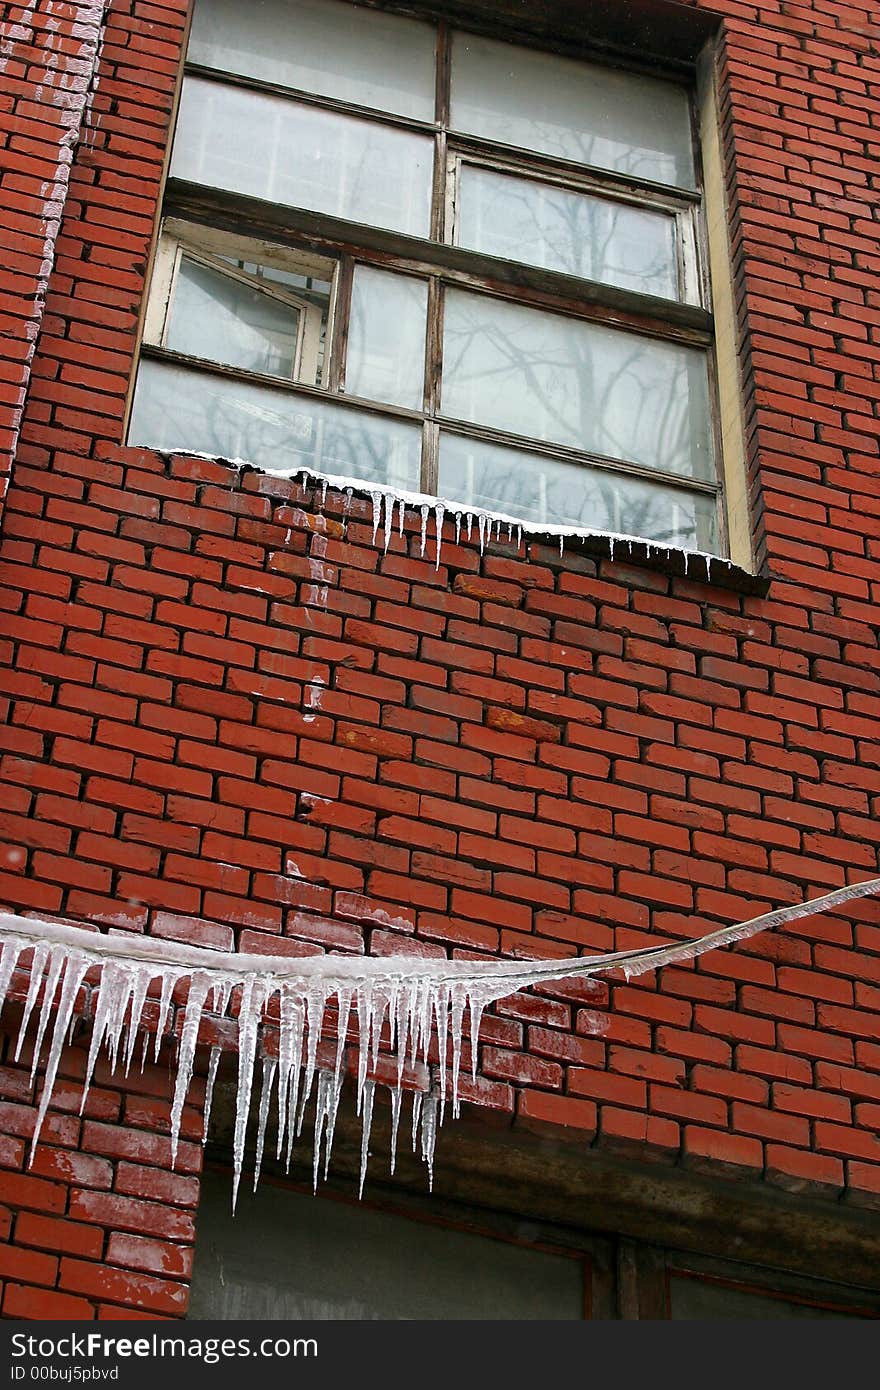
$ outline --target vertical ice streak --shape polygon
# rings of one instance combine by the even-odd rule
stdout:
[[[435,571],[439,570],[441,557],[442,541],[442,535],[445,511],[444,507],[442,502],[438,501],[435,506],[434,511],[436,539]]]
[[[427,541],[427,528],[430,506],[426,503],[420,507],[421,517],[421,532],[420,555],[424,557]]]

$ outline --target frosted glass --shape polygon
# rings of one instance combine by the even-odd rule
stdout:
[[[271,472],[292,472],[299,468],[354,477],[408,490],[419,490],[421,427],[397,420],[386,419],[324,400],[146,358],[139,369],[128,442],[168,451],[195,451],[223,458],[244,460]]]
[[[351,306],[346,373],[346,394],[415,409],[421,408],[423,397],[427,302],[427,285],[425,281],[360,265],[355,268]]]
[[[291,101],[192,77],[184,81],[171,167],[171,176],[283,205],[314,210],[356,222],[424,237],[429,234],[433,147],[432,138]]]
[[[689,102],[684,88],[663,80],[571,60],[493,40],[458,33],[454,36],[452,58],[451,121],[455,130],[586,165],[688,189],[695,187]]]
[[[581,450],[705,480],[714,480],[707,360],[701,350],[462,291],[447,290],[444,320],[442,411],[445,416],[493,427],[528,438],[550,441]]]
[[[238,1216],[231,1214],[229,1178],[206,1173],[202,1180],[189,1313],[189,1319],[336,1320],[578,1320],[584,1317],[583,1262],[478,1235],[277,1187],[262,1186],[255,1195],[241,1191]]]
[[[468,439],[443,432],[441,436],[438,491],[443,498],[469,506],[499,512],[526,521],[633,535],[675,547],[718,553],[716,502],[712,496],[532,454],[503,446]]]
[[[166,336],[166,346],[175,351],[246,369],[291,378],[294,372],[300,315],[297,311],[246,284],[182,256],[175,284]]]
[[[670,215],[488,170],[464,163],[460,170],[455,241],[463,247],[496,256],[659,297],[678,298],[678,282],[675,221]]]
[[[432,26],[409,19],[325,0],[205,0],[197,0],[187,57],[191,62],[429,122],[434,118],[435,33]]]

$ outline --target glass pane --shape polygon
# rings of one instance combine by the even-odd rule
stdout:
[[[581,1261],[379,1211],[263,1184],[256,1194],[241,1192],[237,1217],[230,1212],[229,1180],[207,1173],[203,1175],[189,1313],[189,1319],[340,1320],[581,1320],[584,1315],[583,1268]]]
[[[144,360],[140,364],[128,442],[168,451],[201,452],[226,459],[246,461],[269,472],[287,474],[302,468],[410,490],[419,490],[421,427],[376,416],[319,399],[166,363]]]
[[[252,287],[186,257],[182,257],[176,278],[166,334],[166,344],[170,349],[253,371],[292,378],[295,372],[300,319],[299,312]]]
[[[687,1278],[672,1276],[669,1281],[672,1318],[678,1320],[748,1319],[753,1320],[820,1318],[859,1318],[859,1313],[839,1311],[813,1304],[799,1303],[783,1297],[775,1298],[756,1290],[750,1290]]]
[[[660,297],[678,298],[675,220],[670,215],[575,192],[549,184],[513,177],[464,163],[460,167],[456,232],[456,244],[492,255]]]
[[[197,0],[188,52],[188,60],[207,66],[413,118],[433,122],[435,39],[432,25],[327,0],[239,0]]]
[[[421,408],[423,395],[427,302],[427,282],[359,265],[355,270],[352,296],[346,371],[346,390],[348,394],[415,409]]]
[[[704,351],[461,291],[447,290],[445,298],[442,409],[447,416],[629,462],[714,481],[707,360]]]
[[[173,177],[255,197],[286,206],[300,207],[412,235],[429,235],[433,145],[430,137],[302,105],[293,101],[190,77],[184,82],[171,168]]]
[[[689,105],[685,88],[663,80],[571,60],[472,35],[456,34],[453,38],[451,112],[453,129],[512,146],[623,174],[690,189],[695,187]]]
[[[718,553],[716,503],[711,496],[541,456],[503,446],[468,439],[443,432],[441,436],[439,468],[439,494],[450,502],[501,513],[517,520],[642,537],[668,546]]]

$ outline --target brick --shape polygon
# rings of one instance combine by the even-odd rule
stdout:
[[[581,1138],[595,1135],[598,1121],[597,1107],[592,1101],[561,1096],[546,1092],[526,1090],[520,1093],[517,1111],[517,1122],[520,1127],[539,1133],[557,1135],[560,1129],[574,1129]]]
[[[87,1299],[62,1293],[56,1290],[40,1289],[8,1281],[3,1298],[3,1312],[6,1317],[32,1321],[75,1321],[92,1320],[95,1315],[93,1305]]]

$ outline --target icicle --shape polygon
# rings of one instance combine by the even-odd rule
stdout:
[[[686,578],[688,571],[688,551],[684,549],[683,554],[683,565],[684,575]]]
[[[508,521],[507,530],[507,540],[509,544],[512,540],[513,530],[513,523]]]
[[[559,551],[561,557],[564,552],[564,534],[560,532],[559,539]]]
[[[483,513],[479,513],[477,518],[480,554],[483,555],[485,546],[486,516]]]
[[[402,1105],[402,1088],[399,1084],[389,1089],[391,1100],[391,1114],[392,1118],[391,1129],[390,1156],[390,1172],[393,1177],[395,1172],[400,1120]]]
[[[338,1110],[342,1089],[342,1077],[334,1076],[331,1081],[331,1090],[326,1123],[324,1176],[325,1182],[328,1176]]]
[[[25,948],[21,943],[14,941],[3,942],[2,958],[0,958],[0,1009],[2,1009],[14,971],[22,952]]]
[[[442,1118],[445,1112],[446,1092],[447,1043],[447,1029],[449,1014],[449,989],[442,985],[433,992],[433,1012],[437,1035],[438,1049],[440,1095],[440,1113]]]
[[[316,1068],[318,1043],[322,1028],[326,996],[319,985],[311,984],[306,997],[306,1021],[307,1036],[306,1059],[297,1118],[297,1133],[301,1132],[305,1109],[312,1090]]]
[[[364,1086],[360,1170],[359,1197],[362,1196],[366,1175],[369,1153],[369,1144],[372,1120],[375,1083],[369,1079]]]
[[[399,501],[399,537],[402,538],[404,533],[405,515],[405,504],[402,498]]]
[[[91,962],[79,952],[71,950],[63,958],[65,967],[60,999],[57,1008],[53,1032],[34,1129],[29,1159],[29,1166],[33,1163],[40,1132],[51,1098],[64,1041],[73,1013],[78,992]]]
[[[179,978],[170,972],[165,972],[162,976],[159,1011],[158,1016],[154,1050],[154,1061],[158,1061],[162,1041],[165,1032],[173,989]]]
[[[261,1093],[258,1117],[258,1125],[253,1184],[253,1192],[257,1190],[262,1163],[264,1148],[266,1127],[273,1083],[276,1075],[277,1063],[275,1058],[264,1057],[263,1061]]]
[[[459,544],[462,518],[460,512],[456,511],[454,517],[454,533],[456,546]]]
[[[378,491],[371,492],[372,506],[372,543],[375,545],[377,534],[379,528],[381,516],[383,498],[383,494]]]
[[[436,542],[435,571],[439,570],[441,557],[442,539],[442,534],[445,510],[442,502],[439,501],[435,504],[434,511]]]
[[[437,1125],[437,1099],[433,1092],[425,1096],[422,1109],[421,1126],[421,1154],[428,1168],[428,1179],[429,1191],[433,1190],[433,1172]]]
[[[359,1042],[357,1076],[357,1114],[361,1113],[362,1100],[366,1081],[371,1040],[372,1012],[372,991],[369,985],[363,985],[357,992],[356,1000],[357,1006]]]
[[[426,503],[420,507],[421,517],[421,532],[420,555],[424,556],[426,547],[427,537],[427,528],[430,506]]]
[[[43,1041],[60,979],[65,962],[65,954],[57,948],[51,951],[48,973],[47,973],[36,1037],[30,1074],[30,1083],[33,1084],[42,1050]]]
[[[313,1154],[313,1193],[317,1190],[318,1175],[320,1163],[322,1139],[329,1111],[333,1086],[333,1074],[324,1069],[319,1069],[317,1076],[316,1107],[314,1133]]]
[[[292,1098],[292,1109],[289,1109],[293,1079],[299,1079],[302,1055],[303,1013],[301,1001],[295,996],[291,985],[283,984],[280,991],[279,1010],[279,1045],[277,1098],[278,1110],[278,1128],[276,1158],[280,1160],[289,1126],[291,1146],[293,1137],[297,1099],[296,1094]],[[287,1149],[287,1168],[290,1162],[290,1148]]]
[[[423,1093],[417,1090],[413,1092],[412,1099],[412,1150],[415,1154],[418,1139],[422,1105],[423,1103]]]
[[[34,947],[28,990],[14,1054],[14,1061],[18,1062],[29,1022],[45,972],[46,963],[49,955],[49,947],[47,943],[41,942]]]
[[[243,984],[239,1016],[238,1051],[238,1076],[233,1157],[234,1171],[232,1205],[235,1209],[244,1156],[245,1140],[257,1047],[258,1030],[267,996],[267,984],[261,977],[250,975]]]
[[[704,560],[705,558],[706,576],[707,583],[711,581],[711,556],[705,553]]]
[[[320,506],[323,511],[324,506],[325,508],[328,486],[328,480],[324,479],[322,483],[321,494],[321,499]]]
[[[388,552],[394,520],[395,500],[391,494],[386,493],[384,497],[384,554]]]
[[[465,1004],[467,997],[467,989],[465,985],[456,983],[451,989],[451,1015],[450,1019],[452,1050],[452,1095],[453,1117],[457,1119],[459,1112],[459,1098],[458,1093],[462,1043],[462,1026]],[[445,1072],[445,1064],[441,1053],[441,1065]]]
[[[210,983],[209,978],[202,972],[195,971],[190,978],[189,991],[181,1032],[175,1089],[171,1114],[171,1138],[172,1166],[175,1162],[182,1114],[191,1078],[201,1016]]]
[[[473,516],[471,512],[466,512],[467,535],[468,543],[471,540],[473,524]]]
[[[142,1020],[143,1010],[151,980],[150,972],[140,969],[133,972],[130,1000],[130,1015],[125,1055],[125,1076],[129,1075],[133,1053],[138,1031]]]
[[[221,1046],[214,1044],[210,1052],[206,1086],[206,1092],[203,1125],[203,1144],[207,1143],[208,1137],[214,1090],[221,1052]]]

